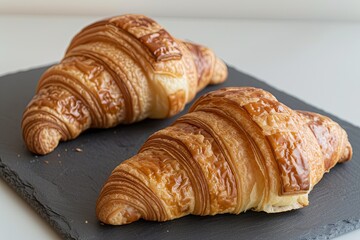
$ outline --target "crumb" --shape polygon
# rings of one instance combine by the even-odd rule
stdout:
[[[45,160],[44,162],[47,164],[49,164],[49,161]]]
[[[61,156],[59,152],[57,155],[59,158]]]
[[[19,154],[16,156],[19,158],[22,156]]]
[[[85,221],[86,225],[88,222],[86,219]]]
[[[38,158],[37,154],[36,156],[35,154],[35,158]]]
[[[35,161],[35,159],[33,159],[29,161],[31,162],[29,163],[34,163]]]
[[[78,152],[82,152],[84,151],[80,148],[75,148],[75,151]]]
[[[69,151],[67,150],[69,149],[65,148],[65,152]]]
[[[105,224],[102,222],[100,222],[100,225],[104,226]]]
[[[166,230],[166,232],[169,232],[169,230]]]
[[[60,165],[61,163],[62,165],[62,161],[58,161]]]

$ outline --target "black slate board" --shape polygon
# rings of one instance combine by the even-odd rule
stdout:
[[[360,129],[348,123],[307,104],[247,75],[230,68],[228,81],[222,85],[209,87],[199,94],[227,86],[251,86],[263,88],[271,92],[281,101],[293,108],[318,112],[329,116],[340,123],[347,131],[354,150],[353,161],[339,165],[326,175],[310,194],[310,206],[299,210],[277,214],[256,213],[250,211],[236,216],[228,214],[209,217],[188,216],[177,220],[161,223],[141,221],[128,225],[115,227],[100,225],[95,216],[95,204],[99,191],[110,173],[120,162],[134,155],[150,134],[169,125],[180,115],[164,120],[148,120],[130,125],[104,130],[90,130],[83,134],[76,140],[63,143],[51,154],[41,157],[34,156],[26,150],[21,135],[20,124],[23,110],[32,97],[39,77],[46,68],[41,68],[0,77],[0,175],[11,186],[63,237],[69,239],[229,239],[324,239],[331,238],[360,227]],[[81,148],[84,152],[76,152],[75,148]],[[183,113],[187,112],[189,104]]]

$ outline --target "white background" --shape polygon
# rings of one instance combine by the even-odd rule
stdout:
[[[360,1],[356,0],[183,0],[179,1],[163,0],[106,0],[102,1],[88,0],[63,0],[59,1],[43,0],[0,0],[0,14],[4,14],[14,13],[18,14],[75,15],[101,15],[105,16],[116,15],[120,13],[141,13],[147,15],[162,17],[196,17],[219,18],[273,19],[330,20],[360,20]]]
[[[0,75],[17,71],[50,64],[60,60],[72,36],[86,25],[104,16],[110,16],[130,12],[143,13],[153,17],[177,37],[187,39],[207,45],[229,64],[301,99],[336,115],[360,127],[360,111],[357,106],[359,102],[360,74],[360,1],[238,1],[234,0],[208,1],[149,1],[66,1],[8,1],[0,0]],[[58,239],[58,237],[40,217],[2,181],[0,181],[0,223],[1,239]],[[343,236],[339,239],[360,239],[360,230]]]

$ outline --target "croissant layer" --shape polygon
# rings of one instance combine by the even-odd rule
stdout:
[[[216,57],[213,51],[206,47],[177,39],[171,36],[166,30],[153,20],[143,15],[124,15],[103,20],[87,26],[72,39],[64,57],[59,64],[54,65],[45,72],[39,81],[36,94],[26,108],[23,117],[22,126],[24,140],[29,150],[38,154],[46,154],[50,152],[58,145],[59,141],[66,141],[75,138],[88,128],[108,128],[123,123],[132,123],[147,118],[164,118],[172,116],[183,110],[185,104],[192,100],[197,92],[209,84],[215,84],[223,82],[227,76],[227,68],[223,61]]]
[[[145,142],[138,154],[116,167],[103,187],[97,202],[96,210],[99,220],[105,223],[117,225],[128,224],[141,218],[154,221],[166,221],[190,214],[201,215],[212,215],[224,213],[238,214],[247,210],[264,211],[269,213],[286,211],[303,207],[308,205],[308,195],[316,183],[337,163],[349,160],[352,155],[352,149],[345,131],[336,123],[327,117],[314,113],[293,110],[281,103],[271,94],[261,89],[245,87],[243,88],[227,88],[208,93],[196,101],[190,111],[170,126],[155,133]]]

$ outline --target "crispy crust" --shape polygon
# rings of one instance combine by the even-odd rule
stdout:
[[[197,91],[209,84],[223,82],[227,75],[227,69],[224,63],[208,48],[183,42],[173,37],[155,21],[143,15],[124,15],[103,20],[90,25],[78,33],[72,40],[62,61],[47,70],[41,78],[39,82],[36,94],[25,110],[22,123],[24,139],[29,150],[38,154],[46,154],[50,152],[58,145],[59,141],[65,141],[76,138],[80,133],[89,128],[108,128],[123,123],[132,123],[148,117],[153,118],[164,118],[172,116],[183,110],[186,103],[192,100]],[[213,73],[216,67],[218,74],[198,74],[199,68],[204,72]],[[195,53],[192,49],[201,49]]]
[[[99,196],[96,210],[99,220],[105,223],[118,225],[130,223],[140,218],[156,221],[172,220],[188,214],[209,215],[224,213],[238,213],[248,210],[271,212],[287,211],[308,205],[308,194],[316,183],[338,162],[350,160],[352,149],[345,132],[339,125],[328,118],[314,113],[295,111],[279,102],[269,93],[260,89],[249,88],[226,88],[206,94],[196,101],[188,114],[181,117],[172,125],[153,134],[145,143],[138,154],[118,166],[105,184]],[[114,181],[114,176],[122,177]],[[115,203],[121,200],[121,204]]]

